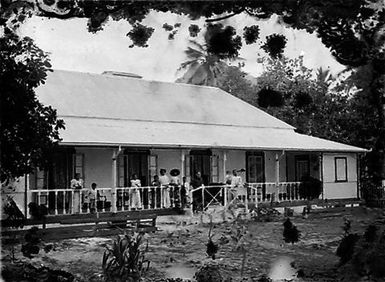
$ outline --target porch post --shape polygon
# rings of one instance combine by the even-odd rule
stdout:
[[[112,162],[112,185],[111,194],[112,200],[111,198],[112,203],[111,204],[112,212],[116,213],[117,212],[117,208],[116,203],[117,202],[116,187],[118,186],[117,169],[118,171],[117,163],[117,159],[119,155],[122,150],[120,146],[119,147],[118,149],[113,149]]]
[[[223,178],[225,181],[226,172],[226,168],[227,154],[225,150],[223,152]],[[227,190],[227,186],[225,182],[223,194],[224,200],[224,205],[226,208],[227,204],[227,197],[228,195]]]
[[[322,189],[322,200],[324,200],[324,193],[323,176],[323,155],[324,154],[320,153],[319,158],[319,180],[321,181]]]
[[[28,205],[29,201],[30,183],[30,176],[29,174],[25,174],[24,177],[25,188],[24,195],[24,212],[25,218],[28,218]]]
[[[181,151],[181,174],[183,178],[185,175],[185,151],[183,148]]]
[[[279,202],[279,175],[280,169],[279,160],[280,158],[278,153],[276,153],[275,156],[275,179],[276,193],[275,198],[276,196],[276,201]]]

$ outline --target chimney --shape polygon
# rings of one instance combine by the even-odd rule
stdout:
[[[105,71],[101,74],[103,75],[114,76],[124,77],[137,78],[141,79],[142,77],[142,76],[132,73],[125,72],[111,71]]]

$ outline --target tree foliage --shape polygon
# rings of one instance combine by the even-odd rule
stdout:
[[[34,91],[35,88],[44,83],[48,72],[51,67],[47,54],[37,47],[29,37],[21,38],[11,32],[6,32],[4,36],[0,39],[0,61],[1,111],[0,109],[2,131],[1,136],[1,178],[2,182],[32,172],[33,166],[43,167],[46,163],[47,157],[60,139],[59,136],[59,129],[64,128],[63,120],[57,119],[56,110],[49,106],[45,106],[38,101]]]

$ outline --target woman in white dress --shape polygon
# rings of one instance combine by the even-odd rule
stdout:
[[[76,213],[80,213],[80,204],[81,206],[80,199],[80,191],[83,187],[83,181],[80,177],[80,173],[76,173],[74,179],[72,179],[70,185],[71,189],[74,189],[73,194],[73,212]]]
[[[162,201],[161,204],[163,208],[170,208],[171,204],[170,197],[170,186],[169,188],[170,181],[167,175],[166,174],[166,170],[164,169],[160,169],[160,175],[159,180],[161,188],[162,198],[161,197]]]
[[[140,192],[138,188],[141,187],[141,182],[137,175],[138,174],[133,174],[130,182],[131,182],[130,197],[130,205],[132,209],[139,209],[142,207],[141,204],[141,197]]]

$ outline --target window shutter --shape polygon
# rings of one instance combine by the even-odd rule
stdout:
[[[186,181],[189,182],[191,181],[191,156],[189,155],[185,155],[184,166],[184,171],[185,175],[184,176],[186,177]]]
[[[158,168],[158,156],[156,155],[149,155],[148,157],[149,173],[149,177],[148,182],[150,185],[152,181],[154,176],[157,174]]]
[[[219,156],[217,155],[212,155],[214,156],[210,156],[211,170],[211,182],[214,183],[218,183],[219,181]]]
[[[121,155],[118,156],[117,162],[118,170],[117,168],[118,178],[118,184],[117,182],[118,187],[124,187],[125,185],[125,166],[126,156],[121,154]]]
[[[35,171],[36,179],[36,185],[35,189],[48,189],[47,185],[48,181],[48,175],[46,171],[45,170],[41,170],[38,168],[37,167]]]
[[[76,173],[79,173],[81,178],[82,178],[84,182],[84,177],[85,179],[84,171],[84,154],[75,153],[73,157],[74,171],[74,177]]]

